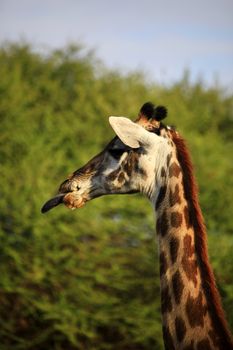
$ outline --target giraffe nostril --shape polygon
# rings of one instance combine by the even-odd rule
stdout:
[[[76,188],[78,192],[81,188],[78,184],[76,187]]]

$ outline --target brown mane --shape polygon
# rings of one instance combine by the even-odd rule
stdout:
[[[183,179],[184,191],[188,206],[190,221],[191,225],[194,227],[195,237],[195,245],[200,268],[203,287],[205,293],[209,311],[213,322],[213,328],[216,335],[216,340],[220,349],[228,350],[233,349],[233,340],[226,321],[222,307],[219,293],[216,287],[214,275],[209,263],[207,248],[207,238],[206,229],[199,203],[198,196],[198,188],[194,177],[192,161],[187,147],[185,142],[176,131],[171,130],[172,139],[176,146],[177,152],[177,157],[183,172]]]

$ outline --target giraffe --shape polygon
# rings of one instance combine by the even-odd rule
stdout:
[[[211,349],[228,350],[233,349],[232,337],[225,319],[213,273],[208,260],[206,237],[206,229],[199,204],[197,187],[194,177],[191,159],[185,142],[175,129],[164,125],[162,121],[166,116],[167,112],[166,108],[161,106],[155,107],[150,101],[143,105],[135,122],[125,117],[110,117],[109,122],[117,136],[97,155],[85,165],[76,171],[60,185],[58,195],[46,202],[42,209],[43,213],[63,202],[70,209],[80,208],[88,201],[103,195],[141,192],[150,200],[156,213],[156,228],[159,245],[160,274],[161,286],[161,308],[164,345],[166,350],[207,350]]]

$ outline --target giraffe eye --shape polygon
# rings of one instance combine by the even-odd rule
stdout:
[[[109,152],[113,158],[117,159],[118,160],[125,151],[126,153],[126,150],[124,149],[110,149]]]

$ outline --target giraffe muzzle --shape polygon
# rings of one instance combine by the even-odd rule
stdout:
[[[85,203],[90,199],[83,196],[77,195],[77,192],[73,191],[66,193],[61,193],[52,198],[45,203],[41,209],[41,212],[44,213],[48,212],[48,211],[57,206],[60,204],[63,204],[70,209],[75,209],[83,207],[85,204]]]

